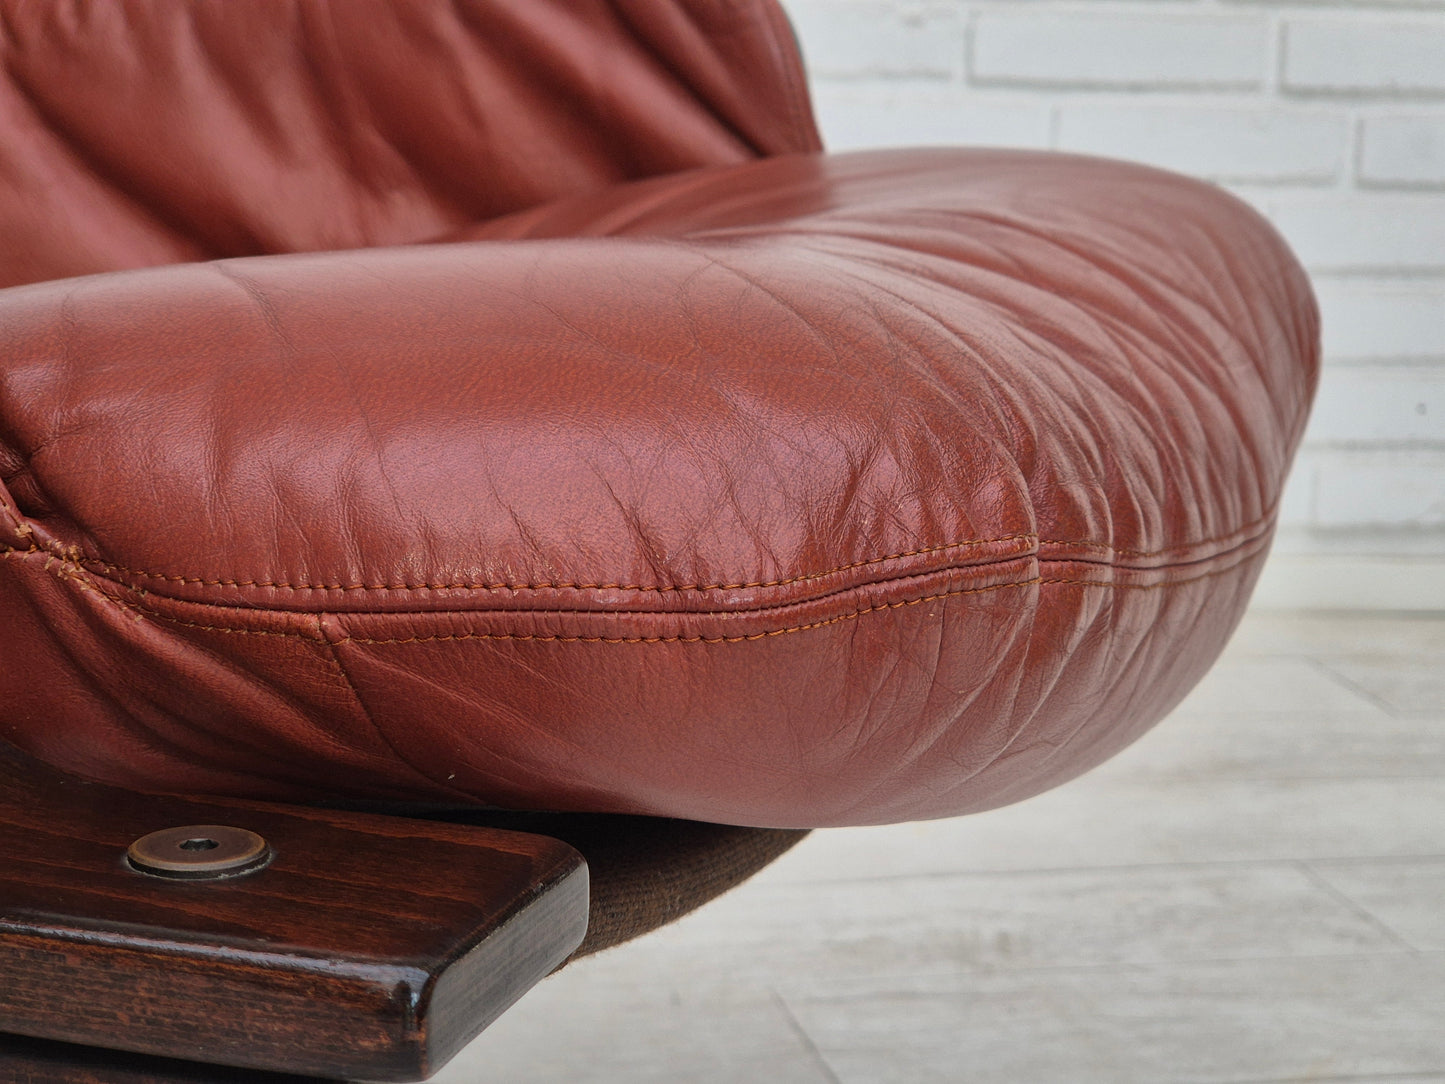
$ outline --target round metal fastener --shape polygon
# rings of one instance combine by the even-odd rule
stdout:
[[[133,842],[128,849],[126,857],[130,865],[139,872],[172,879],[209,880],[241,876],[263,869],[271,860],[274,854],[264,838],[246,829],[216,825],[193,825],[170,828],[151,833]]]

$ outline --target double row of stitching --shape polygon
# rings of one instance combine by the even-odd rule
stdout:
[[[358,584],[314,584],[279,581],[210,579],[136,570],[89,558],[81,559],[86,566],[100,569],[111,574],[153,579],[188,585],[247,587],[300,591],[466,590],[484,591],[595,590],[620,590],[655,593],[716,591],[781,587],[913,557],[1018,541],[1034,541],[1031,533],[1003,537],[965,540],[859,561],[829,569],[775,580],[728,583],[723,582],[667,585],[642,585],[622,583],[550,582],[515,583],[509,582],[437,582]]]
[[[561,590],[613,590],[652,593],[708,592],[726,590],[767,589],[808,582],[901,560],[987,546],[1026,541],[1033,545],[1096,549],[1127,557],[1163,557],[1186,550],[1236,540],[1269,524],[1272,513],[1223,536],[1179,544],[1152,551],[1121,548],[1097,541],[1041,539],[1030,533],[962,540],[890,554],[784,578],[751,581],[649,585],[620,582],[541,581],[521,583],[502,581],[359,583],[299,583],[280,580],[211,578],[137,569],[94,558],[78,558],[88,568],[111,575],[154,580],[181,585],[299,591],[355,592],[465,590],[483,592]]]
[[[721,637],[687,636],[635,637],[606,637],[505,633],[462,633],[400,638],[376,638],[349,636],[338,642],[368,645],[398,645],[475,640],[572,643],[634,644],[683,643],[722,644],[749,642],[822,628],[857,619],[871,613],[898,609],[960,596],[988,593],[1011,588],[1057,585],[1079,587],[1147,591],[1189,584],[1235,571],[1240,565],[1236,564],[1186,579],[1165,581],[1152,584],[1133,584],[1058,578],[1039,577],[976,588],[958,589],[917,598],[867,607],[820,621],[750,634]]]
[[[347,635],[331,641],[325,636],[318,621],[314,631],[299,629],[256,629],[187,620],[102,592],[95,593],[141,619],[158,620],[174,626],[231,635],[291,638],[326,644],[395,645],[469,641],[502,641],[552,643],[643,644],[726,644],[756,641],[833,626],[873,613],[899,609],[960,596],[976,595],[1014,588],[1056,586],[1099,589],[1148,591],[1187,585],[1236,571],[1240,565],[1257,551],[1250,550],[1225,567],[1183,579],[1171,579],[1149,584],[1134,584],[1064,577],[1035,576],[1028,579],[935,593],[916,598],[867,606],[828,618],[753,633],[724,636],[683,635],[653,636],[599,636],[498,632],[463,632],[404,637],[371,637]],[[95,590],[77,580],[77,585]]]
[[[381,638],[346,636],[331,642],[303,630],[251,629],[194,622],[164,614],[136,603],[106,595],[113,602],[138,616],[163,621],[173,625],[224,634],[289,637],[336,644],[394,645],[474,640],[575,643],[633,644],[684,643],[718,644],[748,642],[826,627],[859,618],[870,613],[901,608],[962,595],[977,594],[1010,588],[1032,586],[1045,581],[1035,578],[982,587],[960,589],[902,601],[871,606],[818,621],[749,634],[716,637],[679,635],[647,637],[620,637],[511,633],[487,633],[473,632],[399,638]]]
[[[539,643],[743,643],[820,629],[871,614],[971,594],[984,594],[1012,587],[1048,587],[1053,584],[1071,587],[1098,587],[1124,591],[1158,591],[1166,587],[1178,587],[1232,572],[1242,564],[1238,561],[1233,564],[1181,580],[1167,580],[1153,584],[1119,584],[1097,580],[1069,580],[1065,578],[1035,577],[982,587],[966,587],[902,601],[866,607],[823,620],[737,636],[556,636],[533,633],[437,633],[433,636],[379,637],[348,636],[339,643],[363,643],[367,645],[404,645],[408,643],[444,643],[453,640],[520,640]]]
[[[1101,542],[1073,540],[1039,539],[1038,546],[1054,546],[1062,548],[1099,549],[1120,557],[1156,558],[1226,542],[1236,544],[1249,541],[1270,525],[1274,516],[1271,515],[1242,527],[1228,535],[1192,542],[1182,543],[1156,550],[1141,550],[1117,547]]]

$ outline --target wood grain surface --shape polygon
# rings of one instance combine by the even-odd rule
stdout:
[[[514,1000],[563,961],[582,939],[587,919],[587,869],[575,850],[547,837],[475,827],[298,807],[141,795],[60,775],[0,748],[0,1031],[225,1065],[366,1080],[417,1080],[430,1075]],[[136,873],[123,859],[130,842],[157,829],[190,824],[235,825],[264,835],[276,853],[270,867],[248,876],[212,882],[172,881]]]

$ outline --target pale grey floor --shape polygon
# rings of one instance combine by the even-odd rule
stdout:
[[[1172,717],[1116,761],[1061,789],[1011,808],[952,821],[818,833],[755,880],[670,929],[570,968],[539,986],[436,1079],[446,1082],[1001,1082],[1445,1082],[1445,620],[1251,614],[1215,671]]]

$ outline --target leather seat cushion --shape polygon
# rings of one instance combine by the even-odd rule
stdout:
[[[457,231],[449,244],[207,262],[44,283],[0,292],[0,693],[6,737],[64,768],[128,785],[287,798],[346,796],[655,815],[777,827],[890,821],[974,811],[1029,796],[1095,765],[1156,722],[1210,665],[1238,618],[1260,567],[1316,376],[1318,324],[1308,282],[1272,228],[1222,190],[1136,165],[1026,152],[924,151],[772,158],[617,186]]]

